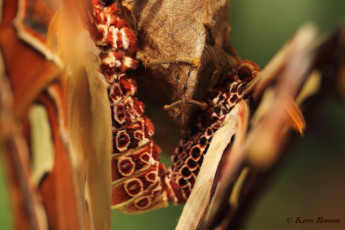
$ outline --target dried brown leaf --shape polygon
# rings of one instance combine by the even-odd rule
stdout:
[[[226,38],[229,31],[227,23],[229,12],[228,1],[224,0],[218,1],[207,1],[203,0],[191,1],[183,1],[155,0],[151,1],[133,1],[130,6],[133,13],[142,52],[152,59],[164,59],[175,58],[188,60],[201,59],[201,65],[197,67],[183,63],[179,63],[152,65],[141,71],[138,75],[138,83],[141,87],[140,92],[145,92],[141,96],[147,106],[154,110],[153,114],[158,110],[162,110],[164,104],[168,104],[181,99],[200,99],[212,80],[213,71],[215,70],[214,58],[221,59],[221,68],[228,64],[222,60],[223,51],[217,47],[222,47],[227,42]],[[184,104],[170,111],[176,121],[184,126],[188,123],[192,110],[191,105]],[[212,43],[209,33],[206,27],[210,27],[210,30],[215,40],[215,44]],[[176,129],[176,126],[168,129]]]

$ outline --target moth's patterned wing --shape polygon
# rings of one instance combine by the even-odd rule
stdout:
[[[30,105],[42,89],[46,87],[49,83],[58,77],[61,71],[59,69],[56,65],[48,61],[34,50],[32,46],[28,46],[26,41],[23,41],[18,35],[18,30],[13,27],[13,21],[18,12],[19,7],[17,1],[4,1],[3,16],[0,29],[1,33],[0,40],[0,49],[1,49],[4,61],[4,67],[13,90],[14,110],[14,116],[17,118],[22,118]]]
[[[11,105],[6,114],[10,117],[11,122],[7,124],[8,129],[4,139],[2,140],[7,147],[4,154],[7,164],[7,169],[12,197],[15,229],[45,229],[49,228],[60,229],[84,229],[84,209],[79,201],[81,195],[76,176],[78,175],[74,159],[69,148],[68,139],[66,133],[66,116],[65,86],[61,79],[61,71],[55,64],[46,60],[48,50],[45,46],[46,40],[46,34],[53,11],[49,9],[53,1],[7,1],[2,2],[2,18],[0,26],[0,47],[3,57],[3,67],[5,73],[2,77],[0,85],[4,86],[4,77],[9,84],[9,91],[13,98],[6,97],[5,101],[12,101]],[[46,154],[49,158],[40,158],[40,149],[49,149],[53,154]],[[0,103],[3,112],[5,103]],[[41,119],[38,124],[36,119]],[[6,91],[0,90],[2,94]],[[44,128],[45,132],[41,132]]]
[[[49,60],[53,60],[57,64],[61,66],[62,64],[58,57],[57,57],[47,45],[47,37],[49,25],[52,19],[54,14],[59,6],[58,1],[50,0],[17,0],[18,4],[17,3],[18,8],[17,9],[16,16],[14,19],[14,25],[17,31],[18,37],[30,45],[35,49],[40,52]]]
[[[47,136],[51,138],[53,155],[51,168],[48,168],[47,172],[41,175],[39,182],[39,189],[46,214],[49,228],[55,227],[59,229],[87,229],[85,221],[80,215],[88,215],[84,210],[83,203],[79,203],[82,197],[80,193],[81,188],[76,185],[79,180],[78,173],[80,169],[75,162],[70,148],[65,126],[65,105],[63,97],[63,89],[59,83],[53,83],[48,86],[37,99],[31,108],[39,107],[46,111],[49,130],[50,132]],[[43,136],[37,136],[38,141],[41,145],[48,142]],[[44,162],[42,158],[35,160],[40,164],[46,165],[49,162]],[[36,158],[40,156],[32,149],[33,158]],[[33,139],[34,135],[31,135],[30,146],[32,147]],[[44,135],[43,130],[38,133]],[[29,126],[32,130],[32,121]],[[40,125],[42,127],[42,119]],[[65,215],[68,211],[69,215]]]
[[[39,93],[37,98],[28,108],[28,115],[24,114],[23,119],[15,119],[12,108],[6,110],[6,103],[0,103],[2,113],[7,113],[2,115],[1,120],[6,117],[6,133],[2,135],[5,148],[3,153],[11,194],[14,217],[14,227],[17,229],[25,229],[30,226],[36,229],[46,229],[49,227],[59,229],[80,229],[84,225],[83,220],[79,218],[81,211],[78,201],[78,192],[76,192],[74,166],[66,140],[63,125],[64,123],[61,106],[61,86],[58,84],[52,84]],[[3,88],[6,82],[1,78],[1,98],[6,92]],[[40,153],[42,149],[46,149],[52,147],[51,151],[44,152],[44,159]],[[4,101],[9,103],[11,90],[7,94]],[[34,113],[37,107],[41,110],[41,115]],[[67,211],[70,215],[64,216]],[[70,195],[65,196],[66,193]]]

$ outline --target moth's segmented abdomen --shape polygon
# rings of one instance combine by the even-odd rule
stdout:
[[[154,132],[154,128],[151,122],[144,114],[144,105],[136,97],[136,86],[135,79],[125,71],[136,68],[138,62],[134,59],[137,49],[137,39],[129,27],[125,20],[122,19],[115,5],[103,6],[102,2],[93,0],[93,9],[97,34],[94,36],[96,45],[100,48],[100,70],[108,83],[108,89],[109,103],[111,108],[113,140],[113,149],[111,165],[112,171],[112,206],[128,213],[137,213],[167,205],[167,198],[162,181],[165,168],[159,161],[158,157],[160,150],[151,139]]]

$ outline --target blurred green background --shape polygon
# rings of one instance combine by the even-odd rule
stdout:
[[[345,229],[345,103],[336,99],[329,94],[319,102],[312,119],[307,120],[307,129],[304,137],[299,139],[293,146],[279,168],[245,220],[243,229],[247,230],[274,229]],[[321,33],[331,30],[342,23],[345,18],[345,1],[337,0],[292,0],[288,1],[278,0],[232,0],[232,12],[230,24],[232,28],[231,36],[233,44],[243,59],[251,59],[263,67],[279,49],[294,33],[299,26],[306,22],[312,22],[317,25]],[[117,211],[112,211],[113,229],[138,230],[142,229],[159,230],[165,230],[174,229],[183,206],[172,206],[168,208],[155,211],[146,214],[130,216],[122,214]],[[0,230],[11,229],[7,192],[1,166],[0,167]],[[315,218],[319,217],[340,219],[340,224],[288,224],[286,219],[295,217]]]

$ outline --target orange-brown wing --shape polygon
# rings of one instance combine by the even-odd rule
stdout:
[[[10,188],[16,229],[70,229],[83,229],[85,225],[83,204],[80,200],[81,192],[76,165],[69,147],[68,139],[66,135],[66,114],[65,86],[63,82],[62,73],[57,61],[45,44],[47,35],[48,26],[57,7],[55,1],[31,0],[21,0],[17,1],[5,0],[2,4],[2,19],[0,25],[0,45],[3,71],[0,80],[0,92],[2,100],[0,105],[1,117],[1,126],[6,128],[2,135],[5,148],[4,156]],[[47,154],[41,153],[43,148]]]

